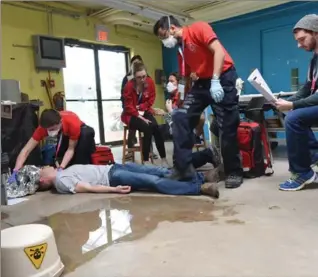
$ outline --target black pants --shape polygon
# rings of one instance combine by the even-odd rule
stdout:
[[[94,136],[95,138],[95,132],[93,128],[84,124],[81,127],[80,137],[79,138],[74,152],[74,156],[73,157],[68,165],[69,166],[76,164],[90,164],[92,163],[91,156],[95,151],[96,149]],[[69,144],[69,137],[67,136],[63,136],[60,148],[57,154],[57,161],[58,161],[60,165],[62,161],[65,153],[67,151]]]
[[[174,165],[179,171],[184,172],[192,162],[192,148],[194,143],[193,134],[193,129],[197,126],[201,114],[209,104],[215,115],[218,128],[220,132],[221,144],[221,149],[224,165],[225,174],[242,174],[242,169],[239,154],[237,139],[237,130],[240,121],[238,105],[238,99],[236,85],[237,74],[235,68],[231,68],[220,76],[220,81],[225,93],[224,98],[221,103],[215,103],[211,96],[210,91],[211,79],[200,79],[195,82],[191,90],[187,95],[182,108],[174,111],[172,116],[173,118],[173,131],[174,153]]]
[[[158,150],[159,154],[161,158],[165,158],[166,157],[166,153],[165,149],[164,140],[159,128],[158,124],[154,116],[149,113],[145,112],[144,117],[145,118],[151,121],[150,125],[144,122],[144,121],[137,117],[133,116],[130,121],[129,126],[130,129],[134,129],[143,132],[144,135],[143,140],[143,150],[142,148],[143,153],[144,161],[148,161],[149,157],[150,149],[152,141],[152,136],[154,137],[156,146]]]
[[[196,169],[203,166],[208,163],[209,163],[213,164],[214,158],[215,160],[214,155],[211,149],[210,148],[206,148],[206,149],[196,152],[193,152],[192,155],[192,163],[194,167]]]

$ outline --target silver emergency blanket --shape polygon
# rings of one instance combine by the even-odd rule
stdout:
[[[8,198],[14,198],[23,197],[29,195],[35,194],[39,186],[40,174],[40,168],[37,167],[32,165],[26,165],[18,171],[17,176],[17,182],[16,182],[9,184],[8,182],[6,183],[7,195]]]

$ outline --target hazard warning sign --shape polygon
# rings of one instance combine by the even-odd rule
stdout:
[[[47,249],[47,243],[43,243],[43,244],[38,245],[24,248],[24,251],[29,259],[33,265],[37,270],[40,269],[41,266],[45,256]]]

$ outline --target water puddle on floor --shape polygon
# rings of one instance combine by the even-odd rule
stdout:
[[[208,197],[206,200],[183,197],[137,197],[123,197],[111,199],[91,201],[66,211],[60,212],[42,220],[41,223],[51,226],[54,231],[56,242],[63,262],[66,268],[66,273],[74,270],[79,266],[94,258],[98,253],[116,243],[140,239],[156,229],[159,223],[164,221],[173,222],[189,222],[216,221],[215,211],[222,211],[224,216],[229,216],[236,213],[231,207],[220,204],[219,200],[216,205]]]

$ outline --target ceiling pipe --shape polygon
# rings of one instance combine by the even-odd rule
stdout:
[[[114,0],[99,0],[98,3],[103,4],[107,6],[112,8],[130,12],[130,13],[137,14],[150,19],[157,20],[161,18],[163,16],[172,15],[184,22],[192,18],[189,15],[172,13],[168,11],[165,11],[148,7],[139,6],[138,4],[134,4],[127,2],[120,1]]]
[[[113,15],[108,17],[103,20],[103,22],[111,24],[115,21],[129,21],[133,23],[139,24],[147,26],[153,26],[153,23],[149,21],[145,20],[144,20],[141,18],[132,16],[128,13],[120,13],[117,15]]]

